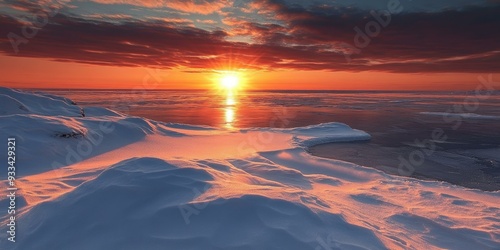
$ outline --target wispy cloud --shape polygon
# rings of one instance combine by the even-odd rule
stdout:
[[[167,7],[176,10],[191,13],[210,14],[230,5],[232,1],[226,0],[91,0],[103,4],[125,4],[137,6],[153,8],[158,7]]]
[[[322,5],[303,6],[274,0],[260,0],[234,6],[210,17],[199,15],[217,12],[232,4],[225,1],[163,1],[129,0],[95,0],[110,4],[123,3],[152,7],[162,6],[197,14],[193,17],[157,16],[135,18],[129,14],[108,14],[72,15],[62,13],[53,18],[18,54],[14,54],[9,40],[4,36],[0,38],[0,52],[13,56],[45,58],[58,61],[67,61],[102,65],[139,66],[191,69],[195,71],[211,70],[229,62],[235,67],[268,70],[278,69],[348,71],[431,72],[498,72],[500,57],[500,5],[467,7],[431,12],[404,12],[392,16],[390,24],[359,54],[352,55],[352,61],[347,62],[344,56],[346,51],[342,44],[353,44],[355,35],[354,26],[363,28],[371,19],[370,13],[359,8]],[[0,15],[0,30],[20,31],[26,23],[9,15]],[[237,36],[249,37],[247,42],[236,42],[231,38]],[[207,25],[213,27],[209,30],[201,29]]]

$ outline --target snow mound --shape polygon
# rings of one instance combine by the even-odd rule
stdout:
[[[26,163],[25,167],[17,169],[16,175],[21,176],[38,173],[70,165],[112,150],[144,139],[147,135],[158,134],[175,137],[184,136],[184,134],[157,122],[137,117],[130,117],[108,109],[95,107],[79,107],[69,99],[41,93],[27,93],[0,87],[0,103],[3,107],[0,111],[0,133],[5,137],[15,137],[17,142],[16,155]]]
[[[370,135],[364,131],[353,129],[349,126],[345,124],[339,123],[325,123],[317,125],[313,125],[305,127],[290,129],[288,132],[295,135],[294,140],[296,143],[304,147],[310,147],[315,145],[336,142],[361,141],[368,140],[372,139]]]
[[[15,99],[10,96],[4,94],[0,94],[0,105],[2,108],[0,111],[0,115],[7,115],[23,113],[28,113],[29,111],[24,104]]]
[[[149,240],[157,241],[157,236],[151,233],[171,226],[167,218],[161,219],[169,207],[177,208],[177,204],[190,201],[193,197],[192,188],[203,188],[212,178],[206,171],[195,169],[180,169],[161,160],[149,158],[143,158],[124,161],[110,167],[93,180],[83,183],[72,192],[53,201],[41,204],[33,209],[21,219],[20,224],[30,225],[19,237],[19,242],[14,249],[135,249]],[[62,237],[58,240],[54,240],[54,236],[58,235]],[[141,242],[134,241],[133,238],[141,238]],[[59,226],[54,226],[58,220]],[[72,225],[78,225],[76,229]],[[101,244],[104,241],[108,243]]]
[[[266,132],[283,133],[293,135],[293,140],[296,145],[305,148],[320,144],[336,142],[361,141],[370,140],[371,136],[366,132],[352,128],[346,124],[334,122],[325,123],[303,127],[295,128],[254,128],[241,130],[242,132],[255,131]]]
[[[169,129],[154,122],[134,117],[119,116],[111,118],[106,116],[102,117],[80,117],[48,116],[16,114],[8,117],[0,117],[0,132],[4,135],[16,138],[18,157],[26,162],[33,162],[33,165],[27,165],[16,172],[20,176],[37,173],[73,164],[92,157],[143,139],[149,134],[160,134],[172,136],[183,136],[183,134]]]
[[[39,115],[63,116],[76,117],[80,117],[84,114],[82,109],[69,99],[52,95],[41,93],[27,93],[7,88],[0,87],[0,91],[2,111],[0,111],[0,115],[21,114],[28,113]],[[4,96],[10,97],[8,99]]]
[[[384,249],[383,245],[377,237],[368,229],[348,223],[338,214],[316,213],[304,205],[288,201],[247,194],[237,198],[224,199],[218,198],[210,201],[196,202],[194,189],[203,190],[208,189],[213,178],[207,171],[194,168],[179,168],[164,161],[152,158],[138,158],[124,161],[107,169],[96,178],[81,185],[72,192],[53,201],[44,203],[34,208],[18,222],[30,225],[19,238],[19,242],[14,249],[139,249],[145,246],[149,249],[311,249],[318,244],[316,237],[331,234],[330,227],[335,229],[335,243],[345,249]],[[189,220],[188,214],[195,208],[204,208],[196,217]],[[53,240],[55,235],[62,236],[57,240]],[[55,221],[59,221],[59,226],[54,226]]]

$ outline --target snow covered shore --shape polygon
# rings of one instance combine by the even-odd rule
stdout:
[[[99,107],[81,107],[65,98],[39,93],[28,93],[0,87],[0,132],[1,136],[0,161],[7,162],[7,137],[16,137],[16,185],[19,189],[16,199],[16,243],[8,241],[8,198],[6,168],[1,170],[0,195],[0,249],[279,249],[468,249],[500,249],[500,192],[488,192],[468,189],[444,183],[388,175],[376,170],[341,161],[320,158],[309,155],[304,149],[319,143],[370,139],[368,134],[339,123],[329,123],[290,129],[256,128],[233,131],[208,127],[165,123],[126,115]]]

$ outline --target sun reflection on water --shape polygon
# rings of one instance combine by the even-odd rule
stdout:
[[[236,104],[236,100],[233,94],[232,93],[228,93],[226,97],[226,106],[234,106]]]
[[[237,103],[235,95],[231,92],[227,92],[229,93],[226,93],[225,102],[225,109],[224,107],[225,115],[225,127],[228,128],[233,128],[233,124],[235,120],[236,113],[236,109],[235,107]]]
[[[231,108],[227,107],[226,109],[225,107],[225,116],[226,126],[228,127],[232,127],[232,123],[234,122],[235,114],[235,112],[233,108]]]

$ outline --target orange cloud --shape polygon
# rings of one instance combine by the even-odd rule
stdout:
[[[191,0],[171,0],[166,3],[169,8],[186,12],[191,12],[203,14],[209,14],[220,10],[225,7],[231,7],[230,1],[226,0],[197,0],[199,1]]]
[[[230,6],[230,0],[92,0],[95,2],[106,4],[126,4],[138,6],[149,7],[149,8],[166,7],[183,12],[205,14],[209,14],[221,10],[222,8]]]

